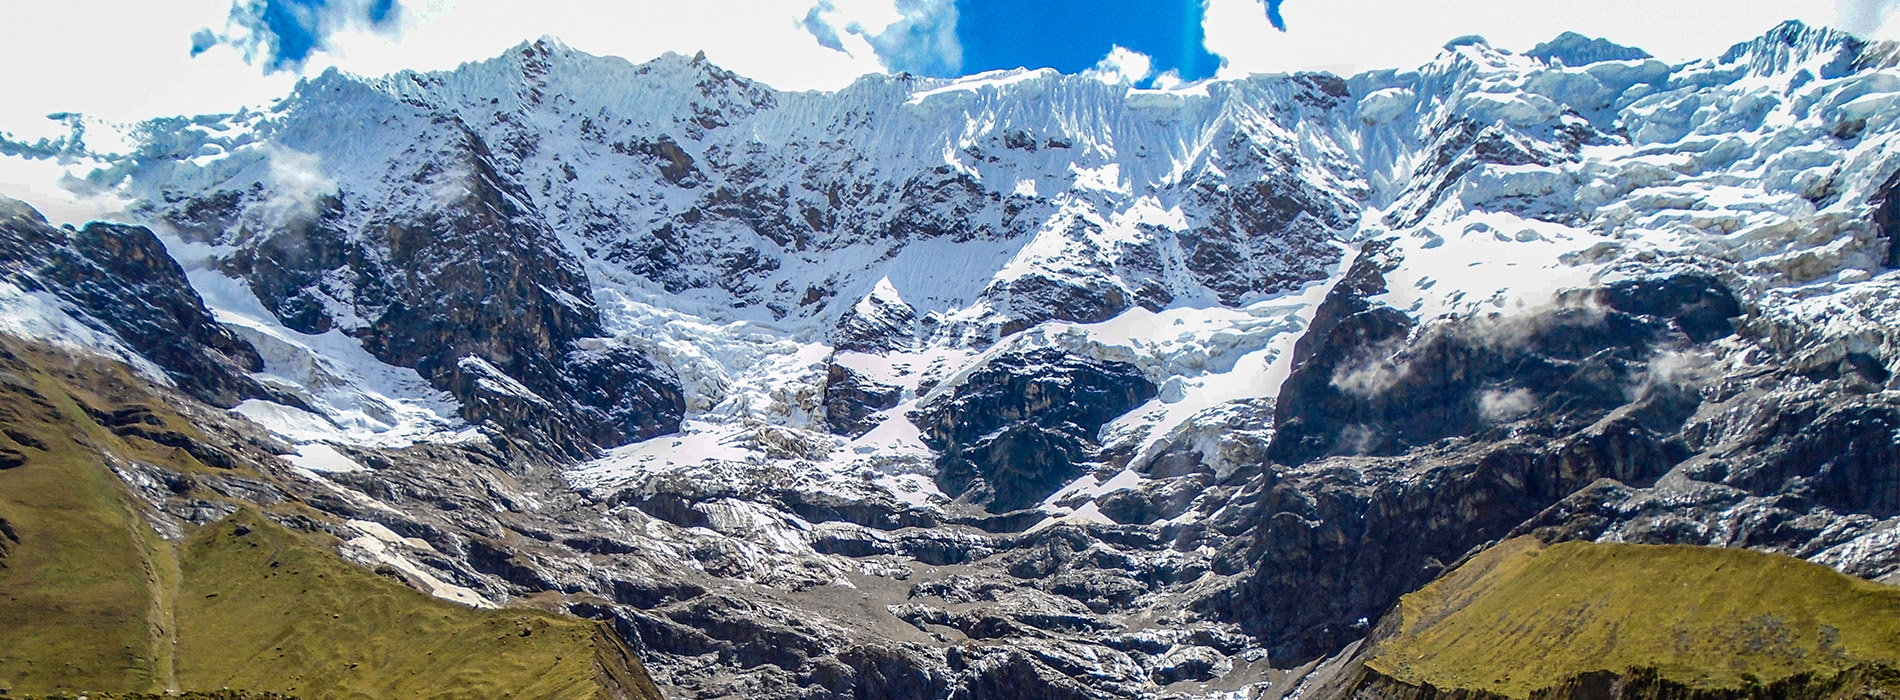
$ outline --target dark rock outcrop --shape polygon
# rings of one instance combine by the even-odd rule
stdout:
[[[1599,671],[1576,675],[1551,686],[1532,692],[1527,700],[1652,700],[1662,698],[1674,700],[1828,700],[1851,697],[1882,698],[1900,689],[1900,672],[1883,666],[1864,665],[1833,675],[1800,674],[1757,685],[1734,688],[1701,687],[1662,677],[1655,668],[1633,668],[1620,671]],[[1463,688],[1440,688],[1427,684],[1411,684],[1367,668],[1342,694],[1316,696],[1329,700],[1506,700],[1508,696],[1488,691]]]
[[[1155,396],[1158,388],[1130,364],[1077,358],[1051,348],[1001,355],[930,400],[909,416],[923,431],[927,444],[943,453],[938,480],[946,491],[989,507],[994,513],[1030,506],[1081,474],[1081,467],[1098,447],[1094,437],[1101,426]]]
[[[1294,368],[1279,395],[1285,400],[1313,403],[1275,411],[1275,438],[1269,447],[1269,456],[1279,463],[1299,464],[1335,449],[1330,432],[1322,428],[1335,418],[1328,403],[1345,403],[1343,394],[1333,386],[1331,371],[1356,361],[1363,363],[1382,350],[1391,353],[1395,341],[1403,339],[1416,323],[1402,312],[1368,300],[1386,291],[1384,275],[1400,263],[1388,240],[1365,243],[1357,259],[1316,310],[1312,321],[1293,349]]]
[[[41,215],[23,203],[0,196],[0,276],[25,291],[50,294],[79,314],[81,320],[119,338],[131,349],[160,366],[172,380],[201,400],[227,408],[249,398],[272,398],[288,403],[296,402],[275,396],[247,375],[263,368],[257,350],[217,323],[189,283],[183,271],[148,228],[94,222],[79,230],[49,226]]]
[[[261,231],[242,216],[267,193],[223,191],[175,203],[167,216],[186,235],[220,242],[234,236],[242,245],[225,263],[287,327],[312,334],[341,326],[383,362],[416,369],[429,382],[461,399],[466,420],[493,424],[506,434],[568,458],[677,430],[685,406],[675,378],[633,350],[594,339],[604,334],[586,277],[518,187],[496,169],[495,156],[481,138],[451,118],[435,123],[446,135],[437,155],[414,173],[392,173],[413,201],[436,202],[434,207],[401,212],[356,212],[344,194],[318,197],[307,210]],[[435,195],[446,189],[462,193],[446,201]]]
[[[1447,438],[1469,437],[1533,414],[1553,424],[1589,425],[1630,401],[1629,387],[1643,385],[1651,355],[1659,349],[1705,343],[1734,333],[1730,319],[1742,313],[1734,297],[1714,279],[1690,273],[1624,281],[1596,290],[1561,295],[1552,309],[1528,314],[1472,318],[1413,332],[1414,322],[1397,310],[1365,300],[1385,290],[1379,267],[1396,264],[1375,241],[1318,310],[1309,333],[1295,346],[1295,366],[1279,397],[1271,458],[1293,466],[1327,455],[1394,455]]]
[[[1236,133],[1225,146],[1234,160],[1223,167],[1257,174],[1251,182],[1235,182],[1226,177],[1195,182],[1185,196],[1202,225],[1176,234],[1181,264],[1194,274],[1195,279],[1226,303],[1238,304],[1256,295],[1295,289],[1308,282],[1325,279],[1328,268],[1339,260],[1339,248],[1333,244],[1334,232],[1349,228],[1358,218],[1357,206],[1334,190],[1309,183],[1287,166],[1293,159],[1278,146],[1257,142]]]
[[[1230,543],[1231,566],[1249,571],[1238,586],[1203,601],[1202,607],[1235,622],[1269,642],[1278,659],[1297,664],[1330,653],[1367,632],[1360,620],[1375,618],[1403,594],[1427,582],[1469,552],[1507,534],[1544,507],[1601,478],[1647,485],[1666,472],[1682,456],[1666,440],[1630,420],[1607,420],[1570,436],[1527,433],[1502,442],[1469,444],[1448,450],[1420,450],[1399,459],[1333,458],[1277,475],[1252,503],[1231,513],[1237,529],[1256,522],[1246,544]]]
[[[1896,171],[1879,189],[1871,202],[1875,208],[1872,220],[1878,234],[1887,239],[1888,247],[1885,263],[1889,268],[1900,267],[1900,169]]]
[[[0,567],[6,566],[5,560],[11,548],[20,544],[20,538],[15,528],[5,518],[0,518]]]
[[[900,300],[883,298],[874,294],[868,296],[842,313],[832,333],[832,342],[839,351],[877,352],[900,351],[911,348],[917,340],[919,319],[914,309]]]
[[[1539,44],[1523,55],[1549,62],[1559,62],[1568,66],[1581,66],[1604,61],[1627,61],[1651,58],[1651,54],[1639,48],[1625,46],[1600,38],[1592,38],[1573,32],[1567,31],[1549,41]]]
[[[823,403],[826,414],[826,424],[832,433],[852,437],[863,435],[877,425],[873,415],[881,411],[895,407],[902,398],[903,390],[899,387],[878,383],[847,367],[835,363],[828,366]]]
[[[1265,639],[1281,662],[1298,663],[1328,654],[1366,632],[1358,620],[1375,617],[1402,594],[1432,579],[1442,568],[1600,478],[1644,488],[1695,453],[1682,434],[1701,400],[1697,389],[1672,383],[1650,367],[1659,350],[1684,349],[1734,333],[1730,319],[1741,312],[1734,298],[1713,278],[1687,273],[1637,279],[1561,295],[1549,309],[1505,318],[1476,317],[1419,328],[1404,314],[1369,300],[1385,291],[1381,272],[1399,263],[1382,242],[1372,241],[1318,310],[1308,333],[1295,347],[1294,368],[1278,399],[1270,455],[1278,465],[1250,502],[1227,510],[1217,528],[1247,533],[1247,544],[1230,543],[1224,566],[1247,572],[1238,584],[1201,604]],[[1841,461],[1853,465],[1886,454],[1872,446]]]

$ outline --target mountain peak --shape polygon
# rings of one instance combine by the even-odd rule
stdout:
[[[1561,63],[1568,66],[1577,66],[1606,61],[1640,60],[1654,57],[1649,53],[1639,48],[1618,44],[1602,38],[1591,38],[1578,33],[1568,31],[1548,41],[1539,44],[1524,55],[1552,63]]]
[[[1772,75],[1794,71],[1805,65],[1818,63],[1818,73],[1825,78],[1839,77],[1851,71],[1868,43],[1848,33],[1825,27],[1814,27],[1798,20],[1788,20],[1772,28],[1756,39],[1734,45],[1717,59],[1720,64],[1747,66],[1752,75]]]
[[[1444,50],[1454,50],[1460,47],[1471,46],[1478,46],[1488,48],[1492,47],[1490,43],[1484,36],[1473,34],[1456,37],[1447,42],[1443,47]]]

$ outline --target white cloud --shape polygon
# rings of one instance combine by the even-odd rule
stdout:
[[[1888,39],[1900,39],[1900,24],[1892,21],[1894,15],[1900,12],[1900,0],[1837,0],[1838,27],[1864,37]]]
[[[1493,423],[1510,421],[1528,414],[1537,408],[1538,403],[1534,395],[1526,389],[1520,388],[1506,392],[1494,389],[1483,391],[1480,396],[1480,415],[1483,420]]]
[[[1430,60],[1449,39],[1470,34],[1484,35],[1494,46],[1522,52],[1567,30],[1645,49],[1660,58],[1673,61],[1716,56],[1732,44],[1751,39],[1789,18],[1819,25],[1836,25],[1838,17],[1834,0],[1603,0],[1585,3],[1534,2],[1523,0],[1441,0],[1429,3],[1382,0],[1288,0],[1281,7],[1289,31],[1275,31],[1268,22],[1262,0],[1205,0],[1204,28],[1208,50],[1228,62],[1223,75],[1325,69],[1344,74],[1380,68],[1413,68]],[[1838,0],[1846,5],[1891,4],[1897,0]]]
[[[166,2],[125,2],[121,0],[67,0],[59,2],[12,3],[8,9],[6,41],[0,41],[0,64],[8,67],[8,98],[0,101],[0,130],[28,139],[63,134],[63,126],[43,118],[51,112],[79,111],[112,121],[131,121],[155,116],[232,110],[243,105],[264,103],[287,92],[296,78],[290,75],[265,76],[231,47],[217,46],[194,58],[190,56],[192,33],[207,26],[222,26],[231,0],[170,0]]]
[[[809,9],[801,25],[823,45],[856,56],[876,56],[883,68],[891,72],[904,71],[923,74],[951,76],[961,73],[961,45],[956,32],[958,16],[954,0],[817,0],[817,4]]]
[[[1108,84],[1137,84],[1153,75],[1153,59],[1148,55],[1117,45],[1092,68],[1083,73]]]
[[[20,200],[36,208],[52,223],[82,225],[89,221],[116,219],[127,203],[117,199],[92,193],[84,184],[71,181],[67,166],[52,161],[0,156],[0,195]]]

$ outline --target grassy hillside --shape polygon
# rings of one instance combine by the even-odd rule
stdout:
[[[236,688],[283,693],[308,698],[599,698],[597,676],[605,671],[601,654],[617,654],[619,641],[599,623],[528,610],[475,610],[424,595],[337,558],[317,536],[290,532],[253,513],[242,512],[195,535],[183,549],[184,585],[179,597],[178,684],[188,688]],[[658,697],[648,683],[648,697]]]
[[[1654,668],[1661,678],[1695,688],[1734,688],[1802,675],[1829,676],[1866,664],[1900,666],[1900,590],[1855,578],[1793,558],[1744,550],[1683,546],[1616,545],[1574,542],[1545,547],[1530,537],[1504,542],[1401,601],[1399,631],[1377,647],[1367,666],[1407,683],[1488,691],[1518,698],[1586,672]]]
[[[523,609],[475,610],[426,595],[340,559],[330,536],[288,530],[249,508],[173,543],[158,536],[141,503],[112,469],[138,461],[186,475],[212,472],[269,479],[225,453],[215,468],[200,461],[212,442],[119,365],[70,358],[0,336],[0,698],[92,692],[94,697],[206,690],[198,697],[271,697],[274,693],[310,700],[439,698],[658,699],[658,693],[624,644],[601,623]],[[310,517],[322,515],[288,502],[275,508]],[[223,497],[184,483],[191,496],[223,501]]]
[[[169,452],[126,444],[92,420],[58,376],[80,376],[76,367],[21,353],[11,343],[0,347],[0,464],[13,465],[0,471],[0,519],[6,523],[7,552],[0,560],[0,686],[17,692],[89,689],[162,690],[170,685],[170,655],[167,584],[177,576],[168,548],[133,506],[125,487],[104,462],[106,452],[166,463],[177,462]]]

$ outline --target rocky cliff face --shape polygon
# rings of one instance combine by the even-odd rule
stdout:
[[[1103,425],[1153,397],[1156,388],[1128,363],[1098,363],[1073,358],[1052,349],[997,356],[959,380],[953,388],[937,393],[908,418],[923,430],[925,443],[943,454],[938,464],[938,483],[946,492],[998,512],[1013,511],[1034,505],[1081,475],[1083,462],[1100,449],[1093,439]]]
[[[222,271],[245,281],[254,295],[286,328],[308,335],[343,329],[380,361],[414,369],[433,386],[460,399],[463,418],[473,423],[491,422],[511,437],[543,446],[567,458],[587,458],[597,449],[677,430],[683,407],[676,380],[635,351],[594,340],[604,333],[586,274],[558,241],[518,184],[496,172],[496,157],[482,138],[454,119],[392,104],[395,113],[429,119],[430,132],[404,151],[410,158],[384,163],[376,174],[387,189],[369,199],[350,191],[282,193],[259,186],[168,196],[160,218],[190,241],[236,248],[218,263]],[[324,177],[308,172],[281,177]]]
[[[1046,72],[1008,72],[947,81],[873,75],[838,93],[779,93],[691,57],[631,65],[539,41],[448,73],[315,77],[271,110],[149,124],[127,154],[62,143],[97,167],[88,180],[134,202],[125,217],[159,232],[139,240],[121,226],[64,232],[17,213],[4,228],[58,243],[0,250],[13,272],[7,331],[117,352],[292,443],[282,468],[300,500],[343,521],[356,556],[435,594],[487,605],[531,599],[612,623],[672,697],[1217,697],[1282,690],[1282,672],[1347,649],[1401,596],[1502,537],[1708,544],[1779,551],[1872,579],[1898,571],[1894,294],[1895,49],[1792,24],[1713,59],[1670,65],[1618,47],[1561,39],[1527,56],[1464,40],[1416,71],[1261,76],[1154,92]],[[219,516],[179,504],[179,519]]]
[[[0,264],[13,293],[46,295],[80,314],[82,324],[122,341],[125,349],[154,364],[197,399],[228,408],[247,398],[283,398],[266,390],[247,375],[262,369],[263,361],[254,348],[217,323],[187,281],[183,271],[148,228],[95,223],[78,230],[50,226],[41,215],[20,201],[0,197]]]

